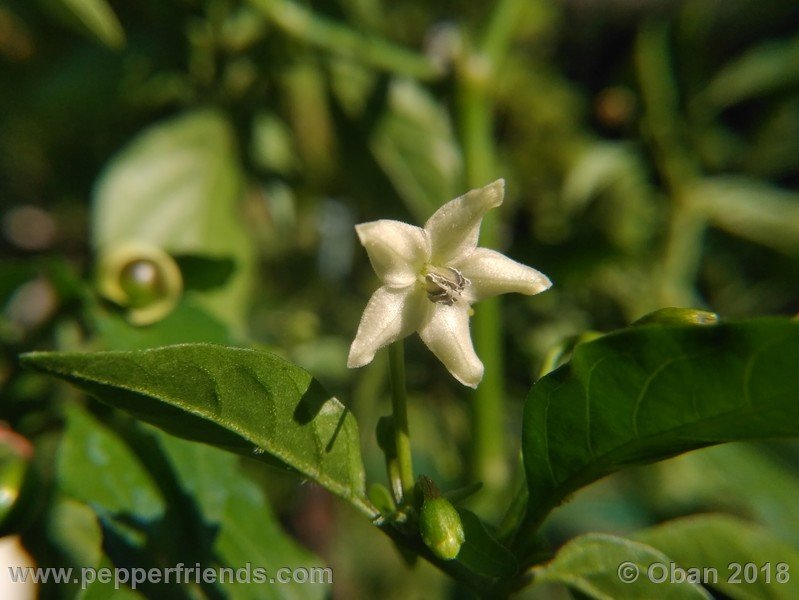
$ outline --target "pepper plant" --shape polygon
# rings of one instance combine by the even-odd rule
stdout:
[[[213,567],[334,567],[333,582],[289,585],[145,582],[117,590],[101,582],[41,585],[44,597],[229,598],[399,596],[657,598],[795,598],[799,584],[799,452],[789,439],[799,435],[798,200],[794,190],[799,133],[795,84],[796,12],[788,3],[745,1],[735,10],[692,2],[641,14],[546,0],[464,4],[455,11],[418,2],[231,0],[138,3],[62,0],[35,5],[15,0],[0,9],[0,141],[0,194],[14,200],[2,216],[8,259],[2,264],[2,400],[0,527],[18,537],[38,566],[169,568],[180,563]],[[652,580],[652,565],[717,569],[718,579]],[[731,582],[730,564],[757,566],[757,576]]]

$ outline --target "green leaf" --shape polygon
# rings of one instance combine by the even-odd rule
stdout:
[[[261,491],[252,482],[242,480],[231,489],[232,493],[228,502],[215,548],[219,556],[227,566],[239,567],[248,563],[265,568],[270,578],[277,575],[276,568],[305,569],[315,577],[315,583],[270,585],[227,584],[226,589],[234,600],[252,600],[292,598],[322,599],[328,597],[329,585],[332,581],[332,572],[321,564],[320,560],[301,548],[280,529]]]
[[[65,496],[56,498],[52,503],[47,518],[47,533],[48,541],[58,548],[69,565],[95,568],[99,565],[102,554],[102,530],[96,514],[88,505]]]
[[[702,580],[710,587],[714,588],[731,598],[743,600],[758,599],[790,600],[799,597],[799,581],[791,574],[790,569],[799,563],[799,551],[793,546],[781,540],[760,526],[727,515],[700,515],[675,520],[636,534],[635,538],[665,553],[684,569],[703,568],[715,569],[716,576]],[[777,579],[777,568],[784,569],[785,580]]]
[[[228,343],[232,341],[226,327],[191,300],[184,300],[164,318],[150,325],[138,327],[132,325],[119,314],[106,311],[98,308],[92,312],[91,316],[100,350],[123,350],[137,349],[181,343]]]
[[[564,217],[573,217],[577,213],[585,211],[590,203],[595,199],[604,206],[598,214],[602,227],[609,239],[622,249],[629,252],[640,250],[650,242],[651,234],[655,228],[655,203],[646,165],[635,148],[619,142],[600,142],[588,146],[577,155],[564,180],[560,205]]]
[[[709,108],[717,111],[749,99],[778,91],[794,84],[799,76],[799,36],[781,40],[772,40],[754,47],[732,60],[720,70],[709,84],[699,100],[708,103]]]
[[[465,534],[465,540],[456,559],[473,572],[492,578],[507,578],[516,573],[518,565],[514,555],[494,538],[486,529],[479,517],[475,514],[459,506],[457,510],[462,522]]]
[[[799,255],[799,194],[771,186],[758,180],[742,177],[726,176],[705,179],[691,188],[687,200],[694,209],[705,215],[712,224],[732,234],[783,252],[795,256]]]
[[[550,563],[533,569],[534,582],[539,583],[560,583],[598,600],[614,600],[621,597],[627,600],[674,599],[706,599],[711,597],[702,587],[692,583],[652,583],[645,574],[651,564],[656,563],[668,565],[672,562],[669,557],[642,543],[606,534],[588,534],[576,538],[564,545]]]
[[[43,586],[42,597],[75,598],[79,600],[131,600],[143,597],[126,587],[114,589],[114,582],[105,583],[87,578],[82,581],[78,576],[79,571],[83,577],[82,570],[88,568],[98,569],[105,568],[113,571],[114,565],[103,551],[103,531],[97,515],[88,505],[59,494],[50,505],[46,523],[46,535],[48,543],[55,549],[56,555],[49,560],[62,567],[72,567],[76,576],[70,581],[59,583],[51,582]]]
[[[93,243],[100,251],[125,242],[149,243],[175,255],[191,255],[232,260],[236,269],[224,286],[192,293],[219,318],[236,327],[242,327],[253,272],[254,246],[239,214],[243,185],[243,178],[236,153],[234,132],[226,119],[217,112],[206,110],[189,113],[150,127],[133,140],[109,165],[98,182],[94,196]]]
[[[118,48],[124,45],[125,41],[124,31],[116,15],[106,0],[58,0],[87,30],[108,47]]]
[[[175,478],[185,494],[196,502],[203,521],[210,523],[218,523],[224,511],[233,487],[242,477],[238,464],[240,459],[235,455],[204,444],[192,442],[170,435],[158,429],[146,427],[156,438],[174,473]]]
[[[704,446],[736,440],[799,435],[799,322],[783,318],[764,318],[750,321],[703,326],[638,325],[577,346],[571,362],[544,377],[533,387],[526,401],[523,426],[523,452],[530,498],[523,533],[527,536],[555,506],[576,490],[604,476],[631,465],[649,463]]]
[[[354,418],[338,400],[329,396],[307,372],[272,354],[250,350],[202,344],[187,344],[141,351],[88,353],[32,353],[22,356],[24,365],[64,378],[107,403],[130,412],[136,417],[181,437],[204,442],[292,469],[314,480],[351,503],[372,518],[377,514],[367,501],[357,425]]]
[[[656,511],[661,511],[665,514],[681,514],[690,512],[697,507],[718,507],[726,511],[749,515],[756,521],[781,534],[788,541],[799,547],[799,505],[796,501],[799,496],[799,479],[792,465],[751,443],[731,443],[687,454],[676,459],[660,463],[651,473],[657,483],[652,493]]]
[[[85,590],[82,590],[75,596],[76,600],[147,600],[140,592],[123,585],[116,584],[113,580],[106,583],[96,580],[87,586]],[[108,557],[104,555],[98,567],[98,570],[105,568],[113,571],[115,567]]]
[[[207,445],[191,442],[154,430],[159,443],[175,473],[182,490],[196,502],[206,525],[211,524],[215,533],[213,544],[214,558],[226,567],[237,569],[249,564],[253,567],[266,567],[268,575],[275,577],[277,566],[289,568],[323,569],[321,561],[301,547],[282,530],[263,493],[254,483],[246,478],[239,465],[240,459],[232,454]],[[252,585],[226,582],[222,585],[233,600],[259,600],[267,598],[325,598],[328,586],[321,584]]]
[[[57,468],[59,486],[66,495],[86,503],[96,510],[114,515],[127,515],[143,521],[152,521],[161,517],[165,509],[163,498],[156,483],[130,449],[116,436],[81,407],[73,405],[66,408],[66,428],[59,448]]]

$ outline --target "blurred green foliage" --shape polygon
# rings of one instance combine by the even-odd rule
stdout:
[[[14,507],[0,506],[3,532],[21,532],[40,564],[172,565],[185,557],[239,564],[253,542],[268,566],[314,562],[276,523],[334,568],[337,597],[444,595],[446,582],[425,565],[408,575],[391,545],[323,493],[204,448],[193,450],[17,366],[17,353],[33,349],[127,349],[194,341],[261,344],[302,365],[344,399],[359,421],[366,469],[372,481],[382,476],[382,460],[371,432],[388,407],[385,358],[364,371],[346,371],[346,352],[375,279],[364,253],[357,250],[352,224],[384,217],[418,223],[485,173],[507,179],[508,196],[491,232],[493,247],[550,275],[555,287],[542,297],[502,299],[505,404],[499,425],[518,441],[522,399],[549,351],[571,337],[621,326],[663,306],[695,306],[730,316],[799,312],[799,5],[781,0],[696,1],[538,0],[477,3],[359,0],[296,2],[285,0],[145,0],[134,3],[100,0],[9,0],[0,7],[0,344],[0,416],[23,442],[3,437],[3,484],[21,495]],[[601,482],[556,514],[548,532],[555,541],[590,530],[624,532],[692,511],[723,509],[760,520],[796,544],[799,537],[795,492],[799,487],[799,453],[792,444],[715,448]],[[469,406],[415,339],[407,352],[411,426],[418,471],[455,486],[471,480]],[[125,309],[100,296],[94,269],[105,251],[127,240],[151,244],[167,250],[181,269],[183,290],[173,312],[147,328],[130,325]],[[97,451],[95,441],[121,470],[92,471],[91,460],[67,457]],[[210,598],[247,592],[203,588],[158,593]],[[255,540],[239,538],[244,517],[265,532]],[[261,489],[267,489],[277,516],[273,519]]]

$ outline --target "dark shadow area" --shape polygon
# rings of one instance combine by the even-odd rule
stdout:
[[[308,388],[301,398],[296,407],[293,416],[295,421],[302,425],[307,425],[318,415],[323,406],[331,397],[318,381],[312,379]]]
[[[174,257],[181,271],[186,289],[203,291],[224,285],[234,273],[236,264],[232,258],[224,258],[194,255],[180,255]]]

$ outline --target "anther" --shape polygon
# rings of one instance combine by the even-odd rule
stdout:
[[[463,291],[470,281],[466,278],[456,269],[452,267],[448,267],[435,271],[431,271],[425,275],[425,280],[428,298],[431,302],[441,303],[449,306],[453,305],[456,299],[460,298]],[[449,271],[446,275],[440,271]]]

